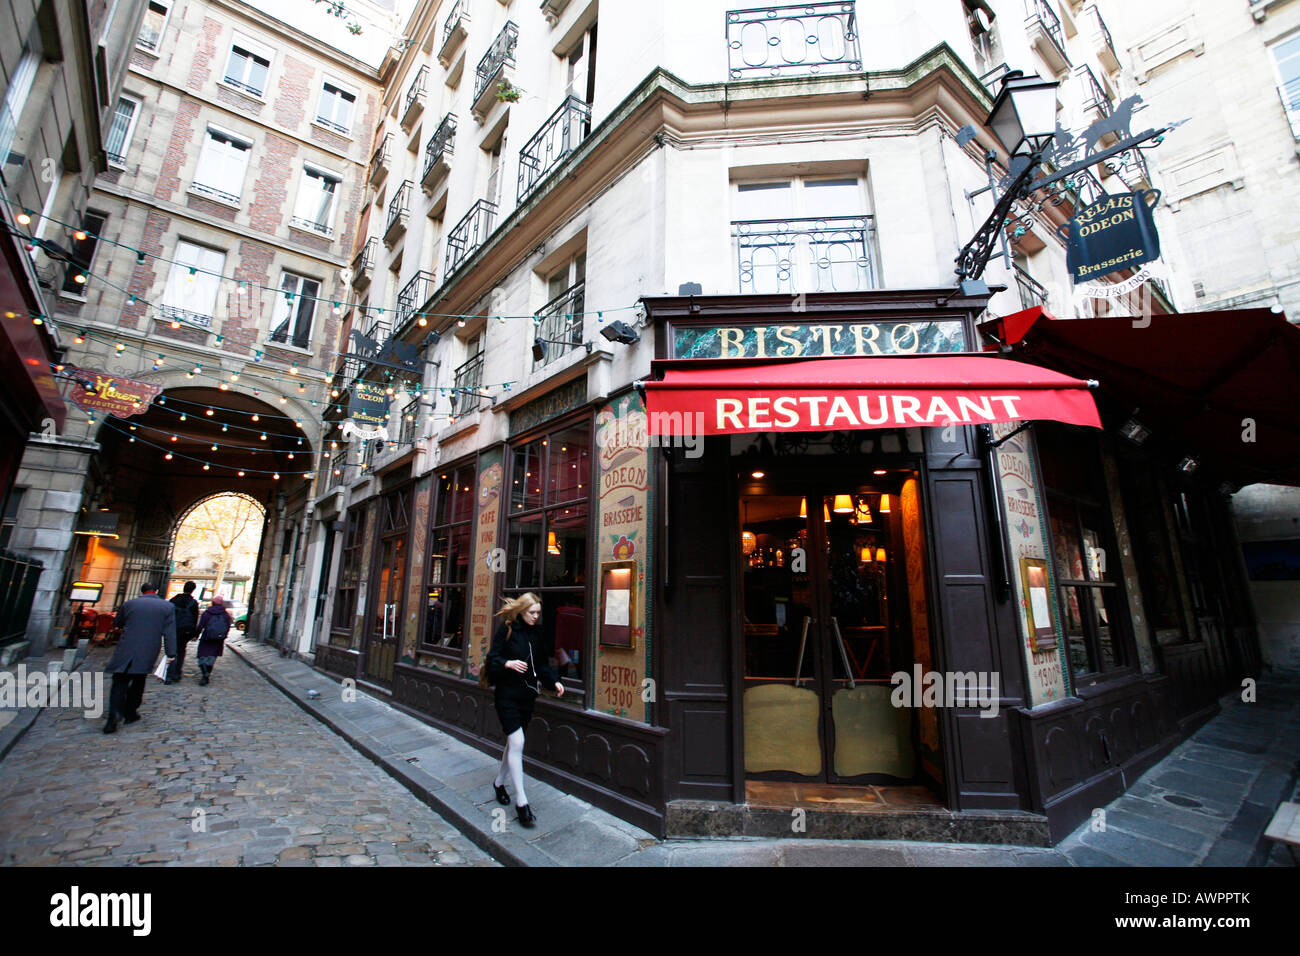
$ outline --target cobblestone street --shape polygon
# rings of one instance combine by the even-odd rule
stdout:
[[[9,865],[173,864],[323,866],[414,865],[494,865],[492,860],[411,794],[286,698],[231,652],[219,660],[209,687],[199,687],[192,646],[182,684],[167,686],[149,676],[139,721],[104,736],[102,719],[87,720],[79,709],[47,709],[0,764],[0,862]],[[104,665],[108,652],[97,649],[82,668],[87,674]]]

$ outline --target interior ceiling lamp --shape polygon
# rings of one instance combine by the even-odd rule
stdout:
[[[834,496],[834,512],[838,514],[848,514],[853,513],[855,509],[850,495],[846,494],[838,494]]]
[[[806,497],[800,499],[801,500],[799,516],[801,518],[807,518],[807,504]]]
[[[876,551],[875,558],[876,562],[881,563],[885,563],[887,559],[886,549],[882,548],[878,548]]]
[[[878,510],[882,514],[887,514],[891,512],[890,501],[890,496],[887,494],[882,494]]]
[[[608,340],[612,342],[629,345],[639,342],[639,333],[620,320],[614,320],[601,327],[600,334]]]
[[[1137,445],[1141,445],[1149,439],[1151,431],[1134,417],[1130,417],[1119,427],[1119,434],[1126,439]]]
[[[861,548],[860,555],[860,562],[866,564],[872,563],[873,559],[872,549],[870,545],[866,545]]]
[[[753,553],[757,545],[757,537],[752,531],[746,530],[742,532],[742,553],[747,556]]]
[[[561,551],[555,531],[549,531],[548,536],[547,553],[554,555],[559,555]]]
[[[831,521],[830,510],[829,505],[824,503],[824,522],[828,523]]]

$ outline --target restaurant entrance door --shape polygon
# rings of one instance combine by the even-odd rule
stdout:
[[[377,544],[373,593],[368,620],[364,673],[367,679],[386,686],[392,683],[399,642],[398,630],[404,618],[403,611],[406,577],[410,503],[411,492],[408,486],[384,496],[380,505],[379,538]]]
[[[909,707],[892,706],[890,675],[897,671],[911,673],[914,661],[929,665],[929,631],[924,566],[924,524],[921,519],[917,473],[912,467],[873,467],[844,478],[805,466],[800,472],[823,472],[811,478],[749,470],[741,474],[739,503],[743,682],[744,764],[747,778],[834,784],[900,784],[919,777],[917,714]]]

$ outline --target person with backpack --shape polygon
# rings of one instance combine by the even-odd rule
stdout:
[[[200,685],[208,685],[216,658],[223,654],[225,640],[233,623],[233,619],[224,605],[224,595],[215,594],[210,605],[203,613],[198,622],[199,641],[197,651],[198,661],[201,674]]]
[[[177,655],[169,666],[164,684],[174,684],[180,682],[188,642],[196,637],[199,614],[199,606],[193,595],[198,583],[191,581],[184,584],[183,591],[168,599],[176,608]]]
[[[542,608],[537,595],[527,593],[507,602],[499,613],[504,619],[493,639],[483,666],[484,681],[495,687],[495,705],[506,743],[494,783],[496,798],[504,806],[512,801],[504,785],[508,773],[515,789],[518,821],[525,827],[535,827],[536,816],[529,805],[524,786],[522,757],[524,746],[524,732],[532,716],[534,701],[544,683],[554,687],[557,696],[563,696],[564,688],[554,669],[549,666],[549,654],[539,624]]]

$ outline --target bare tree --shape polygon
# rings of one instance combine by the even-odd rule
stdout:
[[[225,574],[229,568],[232,549],[253,519],[260,516],[260,509],[253,500],[245,496],[232,494],[211,498],[203,502],[184,522],[184,530],[189,534],[203,537],[214,543],[218,556],[216,575],[212,588],[214,594],[220,592]]]

